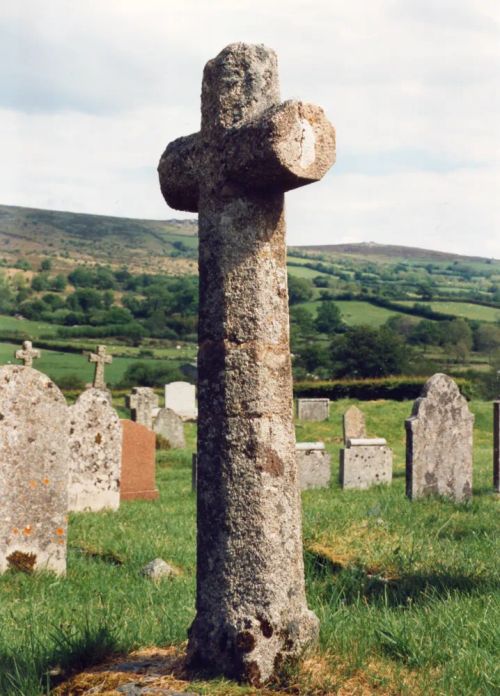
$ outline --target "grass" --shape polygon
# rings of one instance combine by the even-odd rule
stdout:
[[[468,319],[472,320],[488,322],[498,322],[500,317],[500,308],[488,307],[465,302],[454,302],[437,301],[424,304],[429,304],[433,310],[447,314],[451,314]],[[411,302],[401,302],[401,304],[414,304]]]
[[[342,314],[343,321],[349,326],[357,326],[362,325],[376,327],[380,326],[386,322],[390,317],[400,314],[399,312],[380,307],[374,306],[367,302],[359,301],[338,301],[334,301],[339,308]],[[315,316],[320,303],[312,301],[298,305],[307,309]]]
[[[337,485],[338,451],[341,444],[341,415],[351,401],[333,403],[329,422],[297,424],[297,441],[324,440],[332,456],[334,474],[331,488],[303,493],[305,565],[309,603],[321,620],[320,646],[292,676],[292,693],[313,696],[332,694],[496,694],[499,688],[498,661],[500,610],[498,587],[499,531],[497,501],[491,490],[491,404],[476,402],[474,494],[473,503],[461,506],[435,499],[411,503],[404,496],[404,419],[410,413],[410,403],[372,402],[363,404],[370,435],[385,436],[394,451],[394,480],[392,486],[362,491],[341,491]],[[191,453],[194,448],[195,426],[187,425],[187,450],[158,453],[157,479],[161,495],[159,502],[125,502],[116,513],[71,514],[69,528],[68,574],[64,579],[43,573],[31,576],[9,572],[0,578],[0,694],[33,696],[46,693],[47,684],[106,656],[148,646],[173,646],[182,653],[188,627],[194,615],[195,569],[195,504],[191,486]],[[154,584],[139,575],[142,565],[159,555],[182,570],[180,577]],[[208,694],[250,694],[254,691],[217,679],[210,682],[182,683],[185,690]],[[60,693],[82,693],[69,689]]]
[[[42,336],[56,336],[58,326],[41,321],[32,321],[25,319],[17,319],[12,316],[0,315],[0,332],[5,331],[16,331],[28,333],[32,339],[40,338]]]

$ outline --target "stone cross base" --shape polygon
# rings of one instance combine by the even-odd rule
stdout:
[[[340,483],[342,488],[359,489],[365,489],[377,484],[390,484],[392,480],[392,451],[389,447],[382,445],[358,445],[360,446],[348,447],[340,450]]]
[[[301,490],[329,487],[331,476],[331,457],[325,448],[324,443],[320,442],[310,443],[296,443],[296,453],[300,486]]]

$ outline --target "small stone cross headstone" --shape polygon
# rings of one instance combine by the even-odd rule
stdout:
[[[200,291],[198,377],[197,581],[196,617],[189,631],[188,662],[193,668],[204,668],[258,685],[277,672],[283,662],[297,657],[318,634],[318,619],[306,608],[301,531],[301,506],[294,437],[285,239],[284,192],[321,179],[335,160],[335,133],[320,107],[296,101],[280,102],[276,53],[263,46],[239,43],[228,46],[205,66],[202,90],[201,132],[170,142],[159,163],[161,191],[170,207],[199,213],[199,257]]]
[[[150,387],[134,387],[131,394],[127,398],[127,405],[131,411],[131,420],[145,426],[151,430],[153,429],[154,418],[158,408],[158,397]]]
[[[47,376],[29,367],[17,365],[8,365],[0,368],[0,572],[13,568],[28,570],[49,570],[64,574],[66,567],[67,514],[68,508],[68,408],[61,392]]]
[[[33,349],[31,341],[23,341],[23,348],[16,351],[15,355],[16,359],[23,361],[24,366],[28,367],[32,367],[34,358],[35,359],[41,358],[41,352],[37,349]]]
[[[88,359],[90,363],[95,363],[95,371],[92,385],[95,389],[106,390],[106,385],[104,377],[105,365],[112,363],[112,356],[107,354],[107,350],[105,345],[99,345],[95,353],[89,353]]]
[[[106,392],[101,389],[89,388],[81,394],[74,405],[70,406],[70,428],[69,432],[70,458],[69,511],[98,511],[105,508],[118,509],[120,498],[120,476],[122,449],[122,429],[119,417],[111,405]]]
[[[408,498],[413,499],[432,494],[442,495],[457,501],[468,500],[472,495],[473,427],[474,417],[469,410],[466,399],[461,395],[457,385],[448,375],[437,373],[426,382],[421,397],[415,401],[411,417],[405,421],[407,434],[406,457],[406,481]]]

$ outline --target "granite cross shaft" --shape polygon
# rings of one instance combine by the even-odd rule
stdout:
[[[104,377],[105,364],[112,364],[112,356],[107,354],[105,345],[98,345],[96,353],[90,353],[88,359],[90,363],[95,363],[95,372],[92,386],[97,389],[106,390],[106,385]]]
[[[23,348],[16,351],[15,356],[17,360],[23,360],[24,366],[31,367],[33,366],[33,360],[41,357],[41,352],[37,349],[33,349],[31,341],[23,341]]]
[[[284,208],[284,192],[321,179],[335,159],[335,133],[320,107],[295,101],[280,103],[276,54],[262,45],[232,44],[205,65],[202,90],[201,131],[170,143],[159,162],[161,191],[170,207],[199,213],[199,262],[200,284],[198,382],[197,583],[196,617],[189,631],[188,659],[190,666],[257,684],[266,681],[285,662],[299,657],[305,646],[317,638],[318,620],[306,607],[301,530],[301,505],[296,463],[290,354]]]

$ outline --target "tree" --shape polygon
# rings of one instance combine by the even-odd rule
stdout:
[[[492,324],[487,324],[481,323],[477,328],[474,335],[474,341],[475,347],[478,351],[485,352],[490,356],[497,348],[500,348],[500,327]]]
[[[52,263],[51,259],[47,258],[41,261],[40,266],[40,271],[43,272],[49,272],[52,268]]]
[[[472,330],[468,322],[461,318],[446,322],[444,337],[444,348],[447,353],[453,356],[455,360],[465,362],[471,351],[473,343],[473,337]]]
[[[383,327],[379,330],[364,326],[348,328],[346,333],[335,337],[331,345],[331,358],[334,376],[339,377],[357,377],[361,378],[378,377],[401,374],[407,368],[409,356],[409,349],[398,335]]]
[[[331,301],[324,301],[319,304],[319,306],[315,323],[316,330],[322,333],[333,334],[344,328],[344,324],[342,319],[342,315],[338,305]]]
[[[291,305],[309,301],[313,296],[313,289],[311,284],[308,280],[289,274],[288,277],[288,281],[289,301]]]

